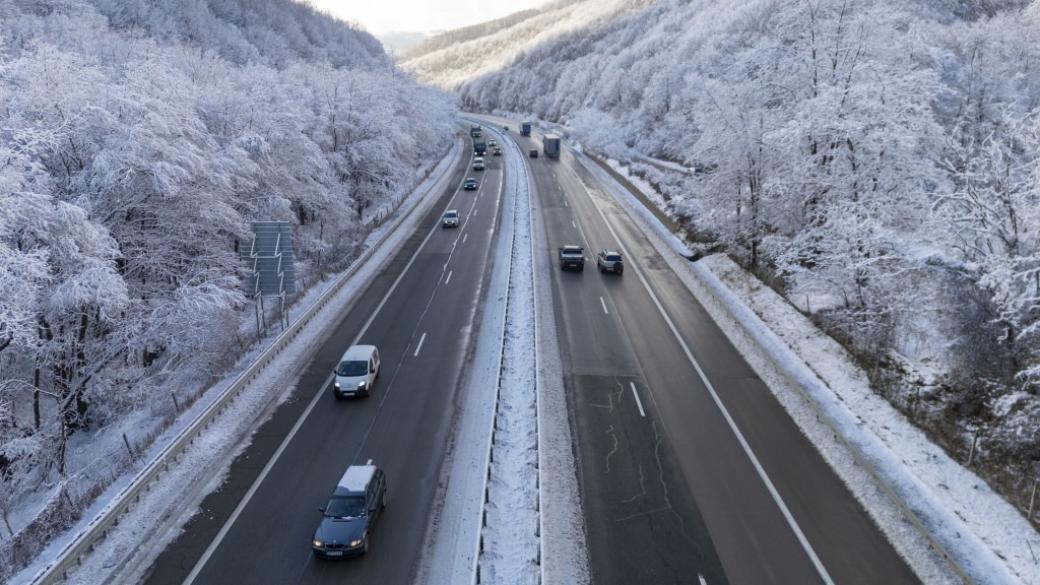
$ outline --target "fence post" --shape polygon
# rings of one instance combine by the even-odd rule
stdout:
[[[1034,479],[1034,484],[1031,493],[1027,515],[1027,521],[1032,521],[1035,507],[1038,488],[1040,485],[1040,478]]]
[[[980,431],[981,430],[977,429],[974,435],[971,447],[970,449],[966,466],[970,468],[972,464],[976,450],[977,445],[979,438]]]

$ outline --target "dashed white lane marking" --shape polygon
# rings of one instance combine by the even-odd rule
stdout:
[[[462,243],[465,244],[468,237],[468,233],[467,233],[463,235]]]
[[[449,271],[445,280],[445,284],[448,284],[450,281],[453,271]]]
[[[565,198],[563,202],[565,207],[569,207],[569,204],[567,200]]]
[[[605,314],[609,315],[609,312],[607,308],[604,300],[602,296],[600,296],[599,299],[601,303],[602,308]]]
[[[577,229],[577,226],[575,221],[573,219],[571,222],[573,227],[576,229]]]
[[[476,217],[479,211],[478,209],[474,209],[473,213],[472,214],[473,217]]]
[[[366,465],[372,465],[373,459],[368,459]],[[702,581],[703,583],[703,580]]]
[[[419,342],[413,355],[413,357],[417,357],[419,354],[421,350],[423,344],[425,340],[427,334],[424,332],[421,337]]]
[[[634,396],[637,406],[641,416],[645,418],[646,415],[634,382],[630,382],[630,387]],[[704,582],[703,577],[701,577],[702,585]]]
[[[707,580],[702,576],[704,575],[698,574],[698,577],[700,585],[707,585]]]

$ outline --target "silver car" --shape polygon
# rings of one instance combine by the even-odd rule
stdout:
[[[459,214],[458,210],[446,210],[442,217],[442,227],[447,228],[455,228],[459,226]]]

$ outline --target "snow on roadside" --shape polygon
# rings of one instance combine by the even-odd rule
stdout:
[[[510,190],[515,205],[511,265],[500,375],[498,382],[499,398],[492,436],[490,475],[488,485],[487,523],[483,531],[484,548],[478,559],[480,583],[539,584],[540,580],[539,567],[539,513],[537,415],[534,291],[532,264],[529,195],[526,167],[514,145],[509,148],[513,172],[509,174]]]
[[[464,141],[457,139],[451,150],[431,174],[395,210],[400,219],[385,222],[366,237],[366,247],[379,243],[379,247],[350,278],[355,285],[344,286],[314,320],[315,326],[305,330],[273,361],[264,369],[250,387],[231,403],[216,425],[210,427],[147,495],[132,509],[69,577],[68,583],[96,583],[104,580],[104,576],[121,569],[131,555],[156,555],[175,537],[179,527],[193,515],[204,496],[221,485],[221,477],[237,450],[246,447],[245,436],[264,422],[276,405],[292,394],[296,376],[311,358],[318,343],[338,321],[335,317],[347,308],[364,289],[363,284],[373,278],[393,256],[433,205],[450,178],[450,171],[463,153]],[[111,484],[83,514],[79,521],[42,551],[34,561],[10,580],[10,585],[29,583],[105,510],[112,499],[122,492],[151,461],[226,390],[260,353],[274,342],[278,333],[272,333],[240,360],[227,375],[209,389],[167,429],[158,437],[133,467]],[[290,315],[298,318],[349,269],[313,286],[293,306]],[[148,550],[140,549],[142,540],[147,540]],[[159,538],[153,538],[157,528],[163,531]],[[135,564],[142,565],[142,558],[133,558]],[[159,526],[172,521],[177,524],[170,526]]]
[[[930,535],[951,552],[959,565],[978,583],[1040,583],[1040,538],[1019,513],[976,476],[951,459],[885,401],[872,393],[866,378],[838,344],[818,330],[790,304],[735,265],[718,257],[692,264],[677,255],[671,233],[628,192],[597,165],[578,155],[578,160],[603,183],[626,211],[643,225],[649,239],[775,395],[917,573],[927,583],[953,583],[959,581],[898,507],[903,502],[926,523]],[[884,487],[879,489],[877,480],[857,460],[869,462],[878,472]],[[900,503],[885,495],[885,488],[895,493]]]

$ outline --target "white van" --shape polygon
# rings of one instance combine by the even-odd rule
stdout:
[[[368,396],[373,385],[379,373],[380,360],[377,348],[371,345],[356,345],[349,348],[343,355],[335,370],[333,389],[334,396],[338,399],[350,396]]]

